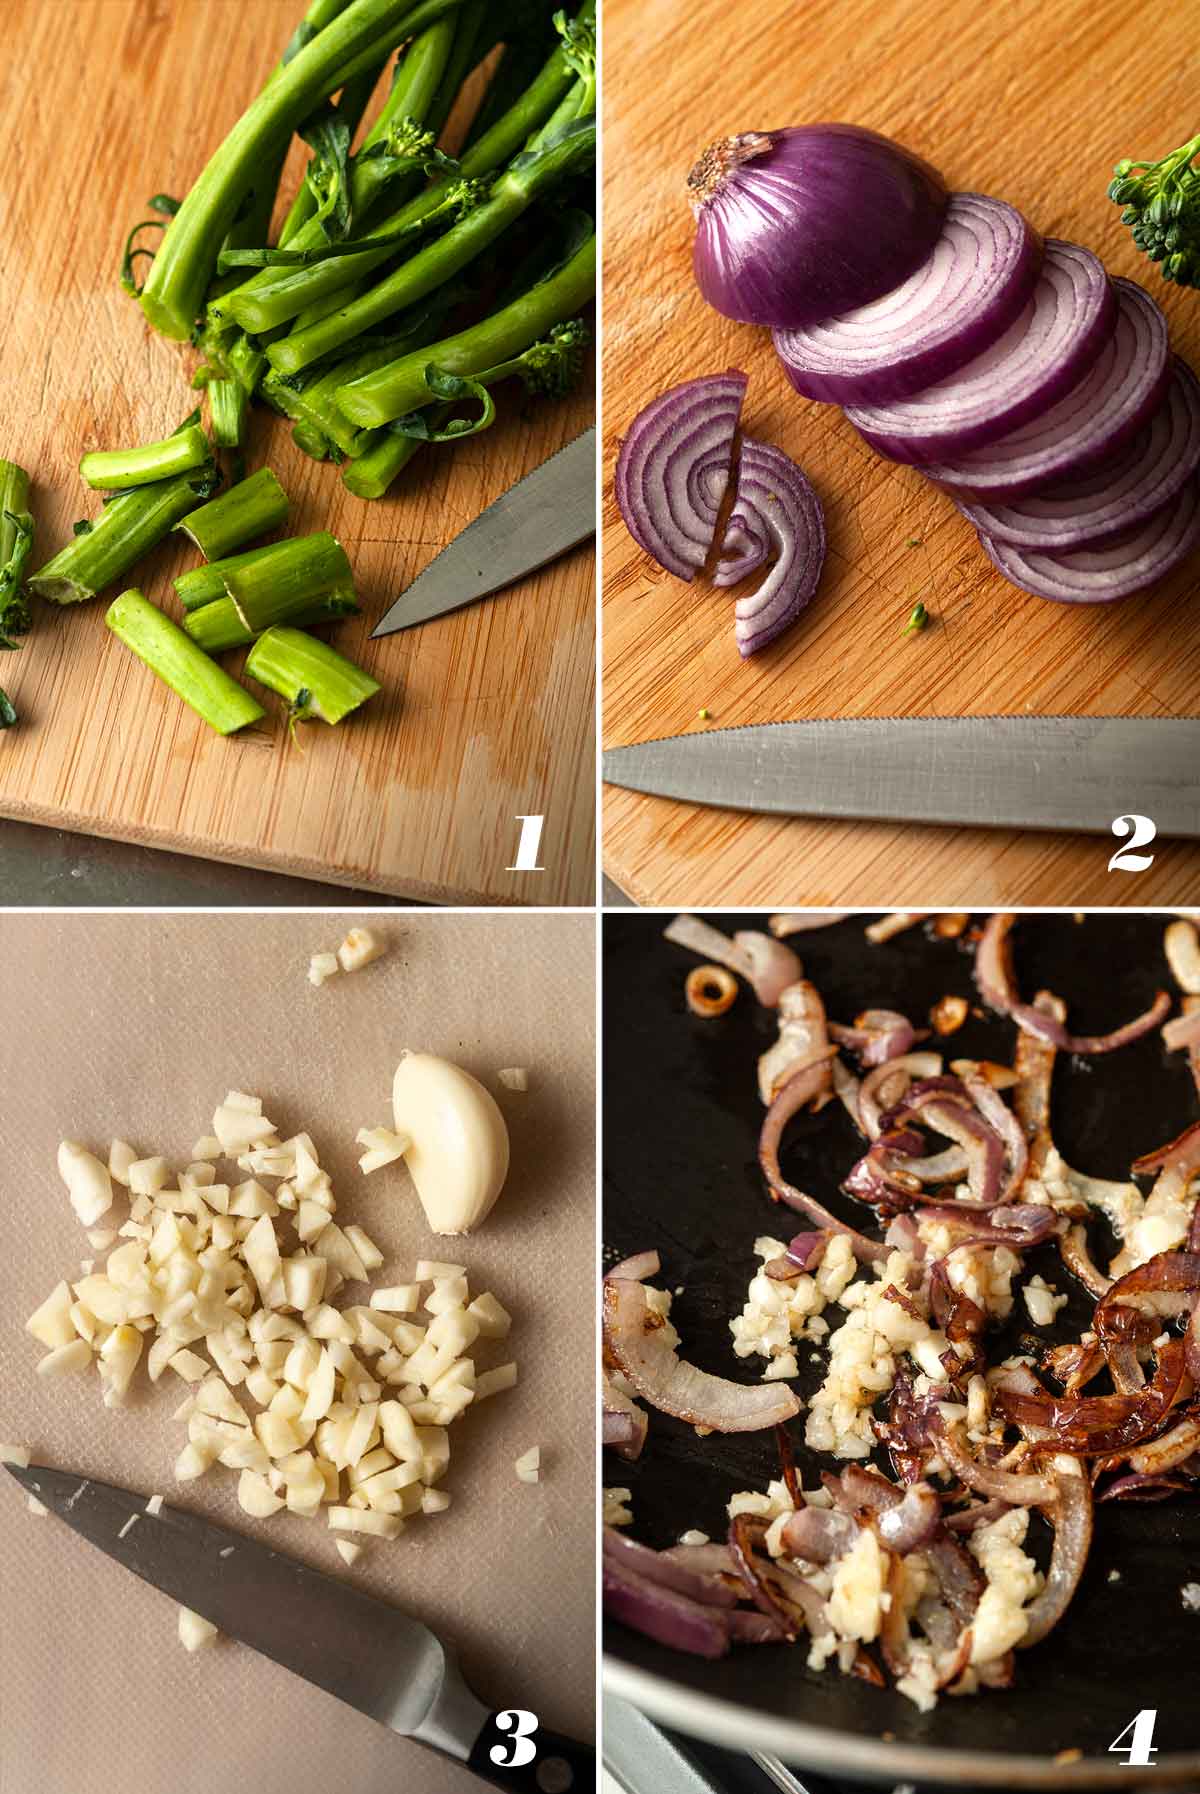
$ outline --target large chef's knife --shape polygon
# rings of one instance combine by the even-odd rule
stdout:
[[[345,1582],[312,1569],[249,1538],[164,1504],[156,1517],[148,1513],[145,1497],[82,1476],[36,1465],[8,1466],[13,1477],[73,1530],[172,1599],[202,1615],[219,1629],[393,1730],[449,1755],[513,1794],[588,1794],[595,1789],[595,1751],[536,1724],[536,1712],[519,1706],[515,1688],[511,1707],[492,1712],[469,1691],[452,1653],[427,1626]]]
[[[786,815],[1109,833],[1117,817],[1149,817],[1160,836],[1200,837],[1200,719],[999,716],[950,718],[869,718],[779,723],[710,730],[608,750],[602,758],[606,781],[636,791],[717,807]]]
[[[468,525],[449,543],[396,601],[373,632],[373,639],[422,623],[496,591],[553,560],[595,533],[596,524],[596,446],[593,426],[512,487]]]

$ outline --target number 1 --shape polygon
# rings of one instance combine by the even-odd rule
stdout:
[[[505,868],[510,871],[529,872],[545,870],[537,863],[544,821],[544,815],[528,815],[515,818],[522,824],[515,864]]]

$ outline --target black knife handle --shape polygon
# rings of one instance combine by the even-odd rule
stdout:
[[[467,1760],[469,1768],[512,1794],[595,1794],[597,1781],[595,1749],[554,1732],[538,1723],[536,1715],[525,1710],[508,1709],[490,1713],[477,1737]]]

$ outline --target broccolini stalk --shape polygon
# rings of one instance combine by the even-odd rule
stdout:
[[[404,437],[387,427],[370,433],[363,453],[344,467],[342,477],[345,488],[360,499],[373,500],[382,498],[423,444],[417,437]],[[438,424],[449,418],[451,408],[446,407],[434,414]]]
[[[463,269],[517,220],[537,198],[594,162],[596,133],[594,118],[580,118],[537,148],[518,157],[494,184],[488,197],[443,236],[434,240],[358,299],[310,327],[273,343],[267,353],[273,367],[289,374],[340,348],[396,311],[414,304]]]
[[[356,596],[352,571],[343,546],[328,531],[293,539],[265,547],[249,558],[237,557],[238,564],[226,569],[225,589],[253,636],[302,605],[333,596],[355,604]]]
[[[259,94],[207,165],[167,226],[139,300],[151,324],[164,334],[184,342],[189,338],[215,269],[220,244],[263,163],[324,98],[380,60],[403,39],[454,9],[456,0],[353,0],[343,13],[314,37]]]
[[[354,424],[373,429],[431,403],[436,396],[430,391],[426,373],[431,365],[444,372],[469,379],[518,355],[558,323],[574,315],[595,295],[596,243],[592,233],[562,267],[490,317],[427,349],[410,354],[337,390],[336,405]]]
[[[1125,158],[1116,165],[1108,197],[1124,208],[1121,221],[1130,227],[1134,242],[1152,262],[1158,263],[1164,281],[1200,288],[1200,153],[1200,134],[1156,163],[1137,163]]]
[[[78,471],[92,489],[121,491],[155,483],[212,464],[212,448],[200,424],[190,424],[165,439],[130,449],[88,452],[81,459]]]
[[[330,441],[314,426],[302,420],[295,424],[292,433],[293,440],[302,453],[317,461],[323,461],[329,458],[331,450]]]
[[[33,543],[33,520],[27,509],[29,485],[28,474],[15,463],[0,459],[0,650],[16,650],[21,645],[15,638],[28,630],[31,620],[22,582],[23,574]],[[0,688],[0,729],[11,727],[19,720],[15,709],[4,691]]]
[[[220,735],[229,735],[264,718],[263,707],[191,640],[189,636],[134,588],[117,598],[106,613],[106,626],[159,678]]]
[[[218,447],[234,449],[241,446],[245,431],[249,405],[249,394],[236,379],[215,379],[208,383],[208,393],[211,425],[214,444]]]
[[[299,315],[318,300],[368,274],[393,257],[395,240],[424,223],[445,201],[456,181],[451,175],[438,180],[368,231],[368,238],[380,240],[378,248],[292,270],[264,270],[214,307],[215,314],[234,318],[244,329],[260,335]],[[558,45],[523,95],[460,160],[459,176],[461,180],[479,181],[510,160],[552,115],[577,78],[565,42]],[[575,22],[587,28],[594,17],[594,0],[586,0]]]
[[[20,645],[12,638],[27,633],[31,620],[22,582],[33,541],[33,520],[28,510],[29,476],[19,465],[0,458],[0,650],[14,650]]]
[[[327,184],[332,178],[344,189],[350,147],[382,71],[381,64],[373,66],[344,87],[335,106],[328,104],[302,126],[301,134],[314,152],[304,179],[280,230],[279,241],[286,244],[324,205],[331,210],[337,206],[337,196],[329,192]],[[250,247],[267,242],[270,218],[255,238],[244,237],[241,243],[225,242],[223,253],[242,247]],[[327,145],[336,150],[332,170],[323,161]]]
[[[183,624],[188,634],[206,653],[213,655],[250,644],[267,628],[279,624],[317,626],[338,621],[347,616],[358,614],[360,608],[353,596],[336,590],[316,597],[304,599],[288,594],[269,595],[260,608],[258,629],[251,627],[232,598],[224,597],[188,613]]]
[[[162,540],[177,522],[211,496],[219,484],[219,475],[211,466],[121,493],[106,506],[100,515],[27,581],[32,592],[54,603],[65,604],[90,600],[122,576]]]
[[[343,484],[356,496],[370,500],[382,497],[422,443],[450,442],[489,427],[496,409],[487,399],[487,388],[512,376],[520,377],[529,391],[558,397],[570,390],[578,378],[590,333],[579,319],[555,325],[550,332],[518,357],[460,380],[430,365],[424,373],[429,398],[437,397],[457,384],[463,389],[451,403],[412,413],[362,437],[363,451],[343,470]],[[458,398],[473,394],[485,400],[483,413],[476,421],[454,417]]]
[[[379,683],[323,642],[292,628],[271,628],[259,638],[246,660],[246,674],[285,698],[293,721],[317,719],[334,725],[381,690]]]
[[[187,571],[174,579],[173,584],[177,595],[186,612],[196,610],[228,596],[225,581],[230,569],[249,562],[263,552],[263,547],[259,546]]]
[[[287,495],[271,468],[263,467],[207,504],[192,512],[173,527],[188,535],[209,563],[218,562],[249,542],[286,522],[289,504]]]

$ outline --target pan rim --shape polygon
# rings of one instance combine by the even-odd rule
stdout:
[[[799,1766],[830,1774],[859,1774],[894,1782],[907,1777],[951,1783],[960,1782],[1011,1790],[1090,1789],[1169,1789],[1195,1786],[1200,1775],[1200,1752],[1176,1753],[1156,1761],[1153,1768],[1129,1767],[1092,1757],[1065,1765],[1045,1756],[1013,1755],[890,1742],[843,1733],[799,1719],[792,1719],[698,1692],[668,1678],[634,1666],[605,1651],[602,1670],[604,1689],[631,1703],[662,1724],[728,1749],[774,1754]]]

